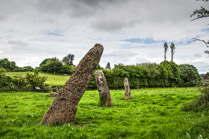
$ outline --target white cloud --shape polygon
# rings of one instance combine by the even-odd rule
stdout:
[[[208,56],[203,51],[207,49],[203,44],[199,42],[187,44],[190,39],[197,36],[203,39],[208,39],[208,31],[202,30],[208,27],[208,20],[199,20],[191,22],[190,15],[193,11],[201,6],[209,7],[203,2],[192,0],[160,0],[156,1],[150,0],[109,0],[105,1],[93,0],[62,0],[58,1],[52,0],[32,0],[34,1],[22,0],[17,1],[15,0],[0,0],[0,58],[7,58],[17,62],[18,66],[23,66],[27,65],[36,66],[45,58],[54,57],[62,58],[69,53],[75,54],[75,65],[95,43],[100,43],[104,45],[105,49],[100,64],[104,67],[108,61],[112,66],[119,63],[130,64],[134,64],[144,62],[153,62],[160,63],[163,59],[163,43],[158,43],[161,41],[176,42],[176,53],[174,58],[176,63],[181,64],[186,63],[193,64],[198,68],[200,72],[205,72],[209,70],[203,67],[209,64]],[[151,38],[157,42],[152,44],[134,43],[121,41],[121,40],[135,38],[147,39]]]

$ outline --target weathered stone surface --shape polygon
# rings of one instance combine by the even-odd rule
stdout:
[[[125,98],[126,100],[131,98],[130,86],[129,85],[128,79],[129,78],[125,77],[124,82],[125,94]]]
[[[51,124],[64,123],[74,123],[75,117],[76,112],[79,101],[83,95],[91,79],[92,75],[98,64],[100,60],[101,56],[103,52],[103,47],[101,44],[97,44],[92,48],[88,51],[88,52],[82,59],[78,65],[75,71],[70,78],[59,92],[52,104],[47,111],[44,116],[41,123],[47,125]]]
[[[112,104],[109,90],[106,80],[106,79],[102,71],[97,71],[95,76],[97,88],[98,88],[100,99],[99,105],[102,106],[112,106]]]

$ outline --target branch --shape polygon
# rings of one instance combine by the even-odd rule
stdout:
[[[208,48],[209,46],[209,41],[201,40],[202,39],[193,38],[191,41],[191,42],[200,41],[204,43]]]
[[[209,1],[209,0],[195,0],[198,1],[205,1],[205,2]]]
[[[197,16],[193,19],[192,20],[192,21],[203,18],[209,17],[209,11],[207,10],[203,7],[202,7],[199,9],[194,11],[190,16],[191,18],[195,16]]]

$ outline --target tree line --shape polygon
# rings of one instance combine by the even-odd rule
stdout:
[[[42,61],[39,65],[40,66],[35,68],[35,69],[41,72],[51,73],[56,74],[67,74],[71,75],[74,71],[75,69],[75,65],[73,64],[74,58],[75,56],[72,54],[68,54],[67,56],[63,57],[62,61],[55,57],[51,58],[47,58]],[[2,68],[6,70],[8,72],[30,72],[34,70],[34,68],[30,66],[18,67],[14,61],[10,61],[6,58],[2,59],[0,59],[0,68]]]
[[[118,89],[123,88],[124,78],[128,77],[130,85],[131,88],[154,87],[186,87],[199,85],[201,80],[201,76],[199,74],[197,70],[197,68],[192,65],[186,64],[177,65],[177,64],[173,62],[164,61],[159,64],[153,63],[145,63],[134,65],[125,65],[121,64],[115,65],[115,67],[111,70],[106,69],[102,69],[103,72],[107,80],[108,85],[110,89]],[[96,89],[95,79],[93,76],[89,86],[90,89]]]
[[[10,61],[6,58],[2,59],[0,59],[0,68],[2,68],[9,72],[20,72],[33,71],[34,69],[30,66],[18,67],[14,61]]]

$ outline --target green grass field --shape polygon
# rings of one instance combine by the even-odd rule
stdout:
[[[132,96],[130,100],[124,100],[124,90],[110,90],[113,106],[111,107],[98,107],[99,96],[97,91],[86,91],[79,104],[76,116],[76,121],[75,125],[65,124],[66,125],[46,126],[40,125],[43,115],[51,104],[54,98],[45,97],[49,93],[20,92],[0,93],[0,138],[59,138],[109,138],[113,139],[122,138],[146,138],[155,139],[157,138],[162,139],[183,138],[187,139],[192,138],[209,138],[209,112],[186,112],[182,111],[183,104],[187,102],[191,101],[200,95],[200,93],[197,88],[164,88],[162,89],[155,88],[151,89],[145,89],[131,90]]]
[[[64,85],[67,80],[68,80],[70,76],[58,75],[51,74],[47,73],[39,73],[39,75],[43,77],[43,76],[47,77],[46,84],[48,84],[52,86],[59,86]],[[28,72],[7,72],[6,75],[11,76],[23,76]]]

